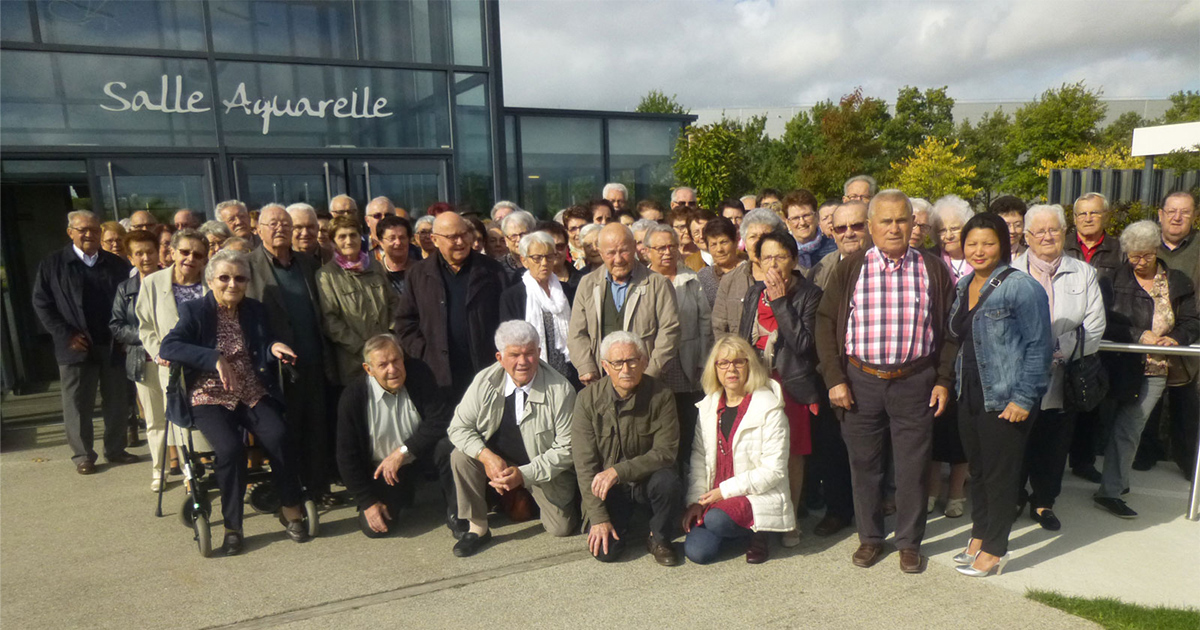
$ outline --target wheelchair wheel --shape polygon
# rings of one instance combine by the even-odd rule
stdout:
[[[206,518],[211,514],[211,506],[206,491],[199,491],[194,503],[191,493],[185,495],[179,512],[181,522],[185,527],[192,528],[194,523],[195,502],[200,506],[199,512]]]
[[[272,514],[278,512],[281,506],[281,500],[278,493],[270,481],[264,481],[252,485],[247,492],[247,500],[253,509],[260,514]]]
[[[211,531],[207,516],[202,513],[196,513],[193,525],[196,540],[199,552],[201,556],[207,558],[211,556],[212,550]]]
[[[318,535],[319,527],[319,516],[316,504],[312,499],[306,499],[303,504],[305,515],[307,521],[308,535],[314,539]]]

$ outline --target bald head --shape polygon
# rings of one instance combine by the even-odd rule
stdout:
[[[461,266],[466,260],[472,250],[472,246],[474,242],[474,232],[470,224],[458,214],[453,212],[444,212],[436,217],[433,224],[433,237],[434,245],[448,264],[455,268]]]
[[[636,263],[636,256],[637,250],[635,238],[629,228],[618,222],[611,222],[600,231],[597,241],[597,246],[606,268],[613,279],[622,282],[627,280]]]
[[[130,226],[131,230],[144,230],[153,232],[158,228],[158,220],[149,212],[145,210],[141,210],[133,213],[130,217]]]
[[[179,209],[173,217],[173,222],[177,231],[185,228],[198,229],[201,224],[200,218],[190,209]]]
[[[354,199],[347,195],[339,195],[330,200],[329,209],[330,214],[334,217],[342,216],[348,214],[357,218],[358,207]]]
[[[373,199],[368,203],[365,209],[365,219],[368,233],[373,241],[375,237],[376,227],[380,220],[387,216],[391,216],[395,214],[395,206],[386,196],[381,196]]]

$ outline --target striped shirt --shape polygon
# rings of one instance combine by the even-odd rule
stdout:
[[[897,261],[891,261],[873,246],[865,255],[860,274],[851,297],[846,340],[846,354],[870,365],[895,366],[923,358],[932,352],[934,335],[932,330],[930,279],[920,254],[912,247]]]

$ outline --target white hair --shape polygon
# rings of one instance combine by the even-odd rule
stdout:
[[[206,283],[211,283],[217,273],[217,268],[220,263],[227,263],[240,268],[247,276],[251,276],[251,268],[249,262],[249,255],[243,252],[233,249],[222,249],[211,257],[205,269],[204,277]]]
[[[606,360],[610,350],[613,346],[620,345],[630,345],[634,346],[638,353],[639,357],[644,359],[648,358],[648,353],[644,344],[641,338],[628,331],[619,330],[608,334],[603,339],[600,346],[600,355],[601,359]]]
[[[936,231],[940,230],[944,223],[947,216],[959,218],[964,225],[974,214],[968,202],[956,195],[948,195],[939,199],[933,204],[930,215],[930,220]]]
[[[881,191],[877,194],[872,191],[872,197],[868,205],[868,219],[872,218],[875,210],[880,203],[892,201],[902,201],[911,217],[913,214],[913,207],[911,201],[907,195],[900,190],[892,188]]]
[[[356,211],[358,210],[357,202],[350,196],[346,194],[340,194],[330,199],[330,206],[332,206],[334,202],[340,199],[344,199],[349,201],[352,208]]]
[[[878,189],[878,185],[875,179],[869,175],[861,174],[850,178],[844,183],[843,190],[844,195],[848,194],[848,190],[851,185],[857,182],[866,182],[869,187],[869,195],[874,196]]]
[[[536,329],[530,324],[523,320],[510,320],[500,324],[494,336],[495,347],[498,352],[502,352],[507,348],[513,346],[521,348],[536,347],[540,348],[540,340]]]
[[[205,237],[212,235],[227,239],[232,236],[232,232],[224,222],[217,220],[210,220],[201,225],[198,229],[198,232]]]
[[[496,221],[497,212],[502,209],[507,208],[515,212],[524,211],[521,207],[512,201],[502,200],[494,204],[490,212],[490,216],[493,221]]]
[[[239,207],[245,210],[247,207],[241,200],[231,199],[217,203],[214,209],[214,214],[220,219],[222,211],[227,208]]]
[[[923,198],[910,198],[910,202],[912,206],[914,216],[920,212],[929,212],[933,205],[927,200]]]
[[[432,227],[435,221],[435,217],[431,215],[424,215],[418,219],[414,224],[414,232],[418,229],[423,225],[427,224]]]
[[[1151,220],[1141,220],[1128,225],[1122,232],[1119,238],[1122,251],[1126,254],[1137,252],[1157,251],[1162,241],[1161,236],[1161,229],[1157,223]]]
[[[788,231],[786,226],[778,214],[772,210],[764,208],[757,208],[747,212],[743,218],[739,230],[739,236],[744,240],[751,226],[758,225],[767,225],[771,227],[772,231],[782,231],[786,233]]]
[[[282,204],[273,202],[264,205],[259,208],[259,217],[268,210],[271,209],[277,209],[287,213],[286,207]]]
[[[1066,221],[1064,208],[1058,204],[1049,205],[1043,204],[1031,206],[1026,212],[1024,216],[1024,224],[1027,232],[1034,219],[1042,215],[1049,215],[1055,218],[1060,229],[1066,229]]]
[[[67,213],[67,219],[68,227],[70,227],[73,221],[78,218],[81,219],[89,219],[98,220],[96,215],[92,212],[87,210],[78,210]]]
[[[605,227],[595,223],[589,223],[581,228],[579,234],[579,238],[581,242],[585,237],[589,236],[593,233],[597,233]]]
[[[656,234],[662,233],[669,234],[672,239],[672,243],[677,246],[679,243],[678,236],[673,227],[655,222],[651,226],[647,228],[642,240],[642,244],[649,247],[651,237]]]
[[[552,252],[556,247],[556,243],[553,237],[548,233],[541,230],[536,232],[531,232],[522,237],[518,246],[518,254],[523,257],[527,256],[528,251],[535,243],[544,245],[549,247]]]
[[[122,219],[118,223],[127,231],[132,231],[132,225],[131,218],[127,217]]]
[[[517,209],[506,216],[501,222],[501,229],[506,235],[510,226],[515,225],[520,228],[524,228],[528,232],[533,230],[536,225],[536,219],[532,214],[523,210]]]
[[[609,191],[620,191],[628,200],[629,193],[627,187],[621,183],[611,182],[605,185],[602,190],[601,197],[607,198]]]
[[[648,219],[637,219],[630,227],[631,231],[635,233],[642,230],[644,232],[648,230],[652,227],[659,224],[659,222]]]
[[[746,203],[746,199],[751,201],[751,205],[757,207],[757,196],[753,194],[749,194],[743,196],[739,198],[739,201],[742,202],[744,211],[748,211],[756,208],[748,208]]]
[[[286,210],[294,222],[300,215],[311,215],[315,221],[317,217],[315,209],[309,204],[301,202],[294,203],[286,207]]]
[[[695,189],[687,186],[680,186],[672,191],[671,196],[671,201],[675,201],[678,193],[682,191],[687,191],[691,192],[692,196],[695,197],[696,193]]]
[[[555,214],[553,218],[554,221],[560,224],[564,224],[564,220],[563,218],[567,209],[562,209]]]
[[[380,333],[368,339],[365,343],[362,352],[362,358],[364,363],[369,363],[369,356],[375,352],[389,346],[396,348],[403,357],[403,349],[395,335],[388,333]]]
[[[1077,205],[1080,201],[1088,201],[1096,199],[1100,200],[1102,204],[1102,211],[1107,212],[1110,208],[1109,200],[1102,194],[1097,192],[1089,192],[1082,195],[1076,199],[1073,205]]]

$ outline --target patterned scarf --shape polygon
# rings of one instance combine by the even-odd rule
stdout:
[[[351,261],[336,251],[333,258],[337,265],[343,269],[349,271],[356,271],[361,272],[367,269],[369,264],[370,258],[367,252],[361,252],[357,260]]]

